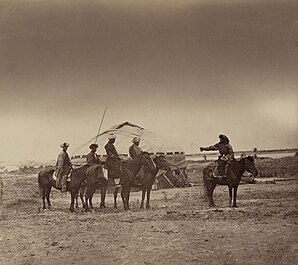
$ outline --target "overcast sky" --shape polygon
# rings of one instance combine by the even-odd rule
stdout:
[[[297,46],[297,3],[293,0],[272,1],[268,0],[219,1],[211,0],[160,0],[52,1],[0,1],[0,160],[14,160],[33,159],[40,160],[55,159],[60,150],[59,144],[65,141],[71,143],[70,152],[96,134],[105,106],[107,110],[102,130],[124,121],[130,121],[173,140],[188,153],[199,153],[197,146],[206,146],[216,143],[221,132],[228,135],[235,150],[286,148],[297,148],[297,100],[298,69]]]

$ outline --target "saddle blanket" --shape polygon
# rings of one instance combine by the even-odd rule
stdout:
[[[55,173],[54,171],[53,178],[56,182],[57,178],[56,171]],[[67,177],[66,181],[69,182],[70,182],[70,174],[68,174]]]

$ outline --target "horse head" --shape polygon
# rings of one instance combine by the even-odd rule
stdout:
[[[157,168],[162,169],[166,171],[170,171],[171,169],[171,168],[164,155],[159,155],[152,159],[155,163]]]
[[[244,158],[245,160],[245,164],[244,169],[250,173],[251,173],[254,178],[258,175],[258,170],[256,169],[253,156],[248,156]]]
[[[148,152],[143,152],[140,154],[141,160],[142,165],[148,167],[153,170],[157,167],[156,166],[153,160]]]

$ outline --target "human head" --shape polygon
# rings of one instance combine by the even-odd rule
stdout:
[[[225,143],[229,143],[229,138],[226,136],[222,134],[219,135],[220,142]]]
[[[96,151],[96,150],[98,147],[98,145],[94,143],[89,146],[89,147],[92,151]]]
[[[138,137],[134,137],[132,141],[132,143],[136,144],[134,145],[139,145],[141,139]]]
[[[114,143],[116,138],[116,135],[114,134],[109,134],[108,138],[109,142]]]
[[[69,144],[65,142],[61,144],[60,143],[60,147],[64,150],[66,151],[69,146]]]

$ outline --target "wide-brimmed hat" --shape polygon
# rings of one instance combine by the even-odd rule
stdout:
[[[116,139],[116,135],[114,134],[109,134],[108,138],[109,140],[114,139]]]
[[[134,137],[132,140],[133,143],[139,143],[141,139],[138,137]]]
[[[69,147],[69,144],[65,142],[61,144],[60,145],[61,148],[68,147]]]
[[[97,148],[98,148],[98,144],[93,143],[93,145],[92,143],[89,147],[90,149]]]

